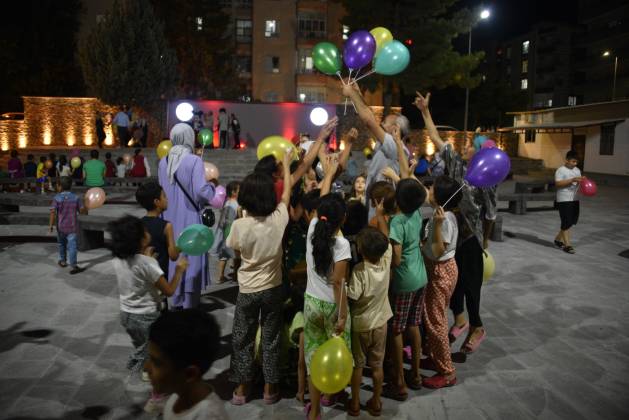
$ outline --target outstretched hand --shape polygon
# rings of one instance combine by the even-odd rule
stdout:
[[[352,127],[344,136],[343,140],[350,142],[350,143],[354,141],[358,138],[358,131],[356,128]]]
[[[431,92],[427,93],[425,97],[420,93],[416,90],[416,95],[417,95],[413,103],[418,109],[422,112],[428,111],[431,94]]]
[[[356,93],[360,94],[360,89],[357,83],[356,82],[352,82],[349,79],[347,83],[343,82],[342,87],[342,92],[345,97],[349,97]]]
[[[322,127],[320,131],[318,136],[318,140],[324,140],[329,137],[336,127],[338,123],[338,118],[339,117],[335,116],[334,117],[328,120]]]

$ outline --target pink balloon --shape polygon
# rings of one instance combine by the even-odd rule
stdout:
[[[94,187],[89,189],[85,194],[85,206],[89,209],[94,209],[100,207],[104,204],[106,198],[106,194],[103,189],[98,187]]]
[[[209,162],[204,162],[204,166],[205,176],[206,181],[209,181],[213,179],[219,179],[219,171],[217,167],[213,164]]]
[[[593,196],[597,194],[597,187],[596,183],[592,180],[584,177],[580,183],[580,190],[583,196]]]
[[[494,140],[489,139],[482,143],[481,148],[488,148],[497,147],[497,146]]]
[[[216,187],[214,196],[210,201],[210,205],[215,208],[222,208],[223,205],[226,197],[226,192],[225,187],[224,187],[220,185]]]

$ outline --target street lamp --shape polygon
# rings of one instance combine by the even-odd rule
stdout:
[[[616,80],[617,76],[618,59],[618,55],[614,55],[614,71],[613,80],[612,93],[611,100],[614,101],[615,99]],[[612,52],[609,50],[605,50],[602,54],[602,56],[606,58],[607,57],[611,56]]]
[[[469,87],[466,87],[465,107],[464,116],[464,132],[467,132],[468,123],[469,101]],[[479,14],[480,20],[485,20],[489,18],[491,14],[489,9],[483,9]],[[472,29],[470,25],[468,40],[468,56],[472,55],[471,54]]]

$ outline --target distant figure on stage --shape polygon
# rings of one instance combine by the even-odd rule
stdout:
[[[223,149],[227,148],[228,136],[228,117],[225,108],[220,108],[219,112],[218,123],[220,143],[219,147]]]
[[[231,126],[234,138],[234,149],[239,149],[240,147],[240,134],[241,128],[239,120],[237,118],[233,112],[231,115]]]
[[[129,139],[129,129],[130,119],[127,113],[127,106],[123,104],[122,110],[117,113],[114,118],[113,124],[117,126],[118,137],[120,143],[120,147],[127,147]]]

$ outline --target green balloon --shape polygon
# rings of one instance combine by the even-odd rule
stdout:
[[[410,59],[410,54],[406,46],[397,40],[393,40],[383,46],[375,57],[374,68],[376,73],[384,75],[394,75],[400,73],[408,66]]]
[[[333,75],[341,70],[341,58],[338,50],[336,46],[329,42],[322,42],[315,45],[312,52],[312,56],[315,67],[321,72],[329,75]]]
[[[210,129],[206,128],[204,128],[199,131],[198,135],[198,139],[201,144],[205,146],[210,146],[213,142],[213,133]]]
[[[177,247],[185,254],[193,256],[200,256],[207,252],[211,247],[214,241],[214,234],[207,226],[200,224],[193,224],[186,227],[179,236],[176,242]]]

